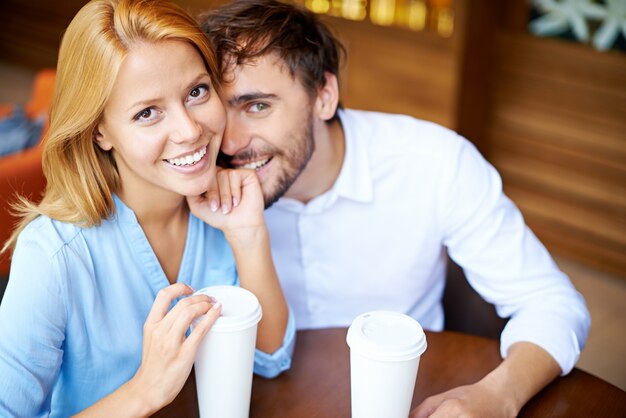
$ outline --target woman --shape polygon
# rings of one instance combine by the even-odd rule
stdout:
[[[81,9],[67,29],[60,50],[50,128],[42,159],[48,184],[42,201],[37,205],[23,201],[21,211],[25,217],[5,247],[14,247],[10,280],[0,311],[0,416],[147,416],[173,401],[189,375],[199,343],[220,314],[220,305],[205,295],[191,296],[193,289],[216,284],[239,284],[256,294],[265,312],[258,330],[255,372],[272,377],[288,367],[295,332],[272,263],[259,183],[254,172],[245,170],[217,171],[216,161],[226,117],[215,88],[217,69],[214,53],[193,20],[176,5],[152,0],[94,0]],[[190,323],[204,314],[192,331],[187,335]]]

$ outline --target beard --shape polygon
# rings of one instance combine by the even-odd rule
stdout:
[[[224,167],[232,167],[230,160],[234,159],[255,161],[260,155],[271,155],[277,165],[274,169],[280,171],[272,178],[267,179],[267,184],[261,183],[264,200],[265,209],[269,208],[285,194],[297,179],[304,169],[310,160],[315,148],[315,143],[313,133],[313,121],[312,114],[309,113],[306,121],[301,125],[302,129],[290,133],[285,142],[291,147],[281,150],[275,147],[268,147],[261,150],[246,150],[234,156],[229,156],[220,152],[218,159],[218,165]]]
[[[266,209],[270,207],[285,194],[297,179],[304,169],[310,160],[315,148],[315,144],[313,134],[313,124],[310,116],[304,127],[299,133],[295,133],[290,136],[289,142],[294,144],[295,146],[286,152],[283,157],[284,161],[289,163],[282,167],[277,179],[271,190],[263,189],[264,202]]]

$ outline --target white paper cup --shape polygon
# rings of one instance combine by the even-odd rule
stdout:
[[[213,297],[223,305],[221,314],[200,345],[195,361],[195,371],[200,418],[245,418],[249,416],[257,326],[262,316],[261,306],[254,294],[243,288],[232,286],[213,286],[198,290],[196,294],[203,293]]]
[[[350,348],[351,390],[351,404],[352,418],[407,418],[410,410],[420,357],[426,349],[426,340],[424,332],[419,323],[409,316],[400,313],[388,311],[372,311],[358,316],[353,321],[347,333],[347,342]]]

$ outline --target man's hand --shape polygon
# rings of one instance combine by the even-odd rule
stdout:
[[[440,394],[429,397],[411,412],[410,418],[443,417],[474,417],[478,418],[515,417],[516,415],[515,408],[508,404],[496,391],[486,387],[481,381],[471,385],[461,386]]]
[[[545,350],[534,344],[527,342],[517,342],[510,347],[507,358],[494,370],[478,382],[471,385],[457,387],[443,393],[429,397],[411,412],[410,418],[441,417],[514,417],[518,415],[522,407],[538,392],[560,374],[561,370],[557,363]]]

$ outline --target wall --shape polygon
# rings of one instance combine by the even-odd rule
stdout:
[[[405,113],[432,120],[457,130],[473,141],[502,174],[506,191],[522,210],[528,223],[551,251],[626,278],[626,67],[626,54],[618,52],[597,53],[589,47],[561,40],[534,38],[525,32],[529,6],[525,0],[503,2],[496,0],[455,0],[456,30],[450,38],[328,17],[349,50],[349,62],[343,71],[343,100],[346,105],[361,108]],[[37,68],[54,65],[62,30],[85,1],[74,0],[61,2],[4,0],[0,4],[0,57],[11,62]],[[224,0],[180,0],[191,12],[196,13]]]
[[[561,254],[626,278],[626,54],[617,51],[600,53],[586,46],[562,40],[534,38],[524,33],[503,31],[497,39],[497,49],[486,131],[489,143],[489,158],[502,174],[507,194],[519,205],[529,224],[548,247]]]

